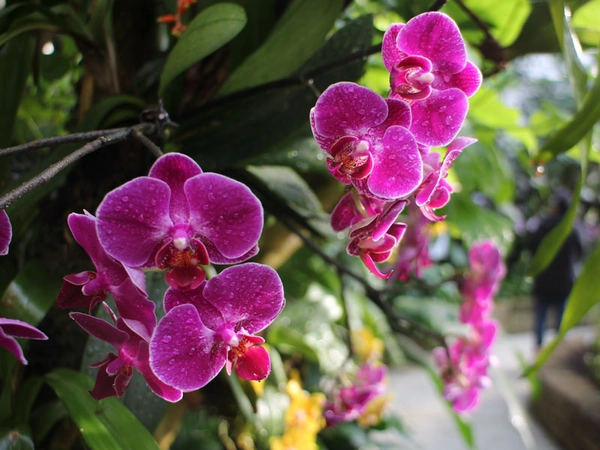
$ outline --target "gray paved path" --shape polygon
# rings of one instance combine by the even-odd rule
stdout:
[[[531,333],[518,333],[516,334],[501,334],[495,346],[494,352],[499,361],[492,373],[494,385],[482,394],[480,406],[471,416],[477,449],[482,450],[562,450],[561,446],[554,441],[547,434],[528,413],[527,406],[530,390],[529,382],[525,379],[520,378],[521,368],[517,355],[520,354],[530,362],[533,358],[533,338]],[[436,392],[434,385],[423,370],[414,366],[407,366],[391,371],[389,388],[393,396],[392,411],[399,415],[409,432],[411,443],[406,443],[406,448],[418,450],[463,450],[467,449],[450,414]],[[566,338],[578,334],[592,335],[592,328],[582,327],[571,332]]]

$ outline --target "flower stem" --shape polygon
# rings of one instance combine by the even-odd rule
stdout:
[[[155,127],[152,123],[143,123],[133,127],[121,129],[113,133],[107,134],[105,129],[103,134],[93,141],[89,142],[79,149],[68,155],[64,158],[49,166],[37,175],[6,194],[0,197],[0,209],[4,209],[20,198],[34,189],[45,184],[62,170],[83,157],[99,149],[122,141],[132,136],[139,139],[139,135],[152,134]],[[155,153],[155,149],[150,149]]]

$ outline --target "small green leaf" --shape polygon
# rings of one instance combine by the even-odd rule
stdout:
[[[24,321],[34,326],[40,322],[54,302],[57,294],[61,286],[60,280],[51,276],[48,272],[46,267],[41,260],[30,260],[22,267],[14,281],[10,284],[0,304],[0,316],[13,318]]]
[[[163,94],[166,87],[175,77],[194,64],[223,46],[236,36],[246,24],[246,16],[244,10],[238,5],[227,3],[220,3],[209,7],[198,14],[190,24],[170,53],[162,73],[159,88],[159,95]]]
[[[46,380],[67,408],[86,442],[94,450],[135,450],[139,449],[150,450],[159,448],[155,440],[149,432],[129,411],[117,398],[111,397],[98,401],[92,398],[88,392],[93,386],[93,380],[85,374],[66,369],[57,369],[45,376]]]
[[[600,16],[600,0],[592,0],[578,8],[573,14],[571,23],[574,29],[576,30],[581,41],[590,45],[597,45],[600,39],[600,22],[598,19]]]
[[[283,201],[291,208],[303,217],[308,218],[316,217],[324,213],[320,201],[307,183],[291,168],[282,166],[250,166],[246,169],[261,181],[273,194]]]
[[[326,36],[330,31],[343,6],[343,0],[295,0],[288,8],[265,43],[255,52],[242,63],[226,82],[218,93],[222,95],[243,89],[283,78],[291,75],[305,63],[323,43]]]

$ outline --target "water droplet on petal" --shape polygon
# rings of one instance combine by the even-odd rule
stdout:
[[[172,339],[173,338],[169,335],[168,335],[164,337],[163,336],[162,342],[165,343],[169,343]]]
[[[124,196],[121,198],[122,202],[126,203],[129,202],[129,198],[128,196]]]
[[[174,359],[170,359],[172,360],[169,360],[169,365],[173,365],[175,364],[175,360]]]

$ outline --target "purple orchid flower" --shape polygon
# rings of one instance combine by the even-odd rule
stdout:
[[[352,226],[349,232],[349,242],[347,247],[347,251],[350,255],[359,256],[367,268],[374,274],[383,279],[387,279],[392,273],[385,274],[380,271],[376,264],[386,261],[391,255],[393,251],[398,245],[406,228],[406,224],[394,222],[407,203],[407,200],[397,200],[386,204],[378,215],[363,219]]]
[[[76,321],[79,326],[96,338],[109,343],[117,350],[118,354],[111,353],[103,360],[90,366],[99,369],[94,387],[89,393],[97,400],[113,396],[122,397],[129,385],[133,373],[133,369],[137,369],[144,378],[150,389],[158,396],[173,403],[182,399],[182,392],[158,379],[151,369],[149,362],[149,336],[146,331],[153,330],[156,320],[145,323],[143,327],[137,328],[143,332],[139,334],[130,328],[124,319],[116,317],[107,305],[106,307],[116,324],[116,326],[96,317],[86,314],[75,312],[70,313],[71,318]]]
[[[410,108],[405,102],[395,99],[384,99],[369,89],[350,82],[341,82],[332,85],[320,96],[310,115],[312,130],[318,144],[330,156],[327,160],[328,169],[336,179],[345,184],[352,184],[362,193],[379,198],[389,200],[406,197],[416,189],[422,180],[422,161],[414,138],[408,129],[411,122]]]
[[[466,47],[457,25],[448,15],[437,12],[428,12],[415,17],[404,24],[392,24],[385,33],[382,44],[382,58],[387,69],[390,73],[391,96],[411,102],[412,117],[413,121],[410,129],[419,143],[430,146],[444,146],[452,141],[462,126],[468,110],[467,98],[473,95],[481,85],[482,77],[478,68],[466,59]]]
[[[168,270],[166,278],[170,286],[180,289],[192,289],[200,285],[205,279],[205,273],[199,266],[211,263],[230,264],[243,261],[255,255],[258,251],[257,243],[263,227],[263,211],[260,202],[245,185],[222,175],[203,172],[196,162],[182,154],[173,153],[165,155],[157,160],[146,177],[139,177],[108,193],[97,210],[99,239],[106,252],[127,266],[136,267],[156,267]]]
[[[228,268],[191,291],[170,289],[165,294],[164,303],[166,314],[158,324],[150,345],[151,368],[162,381],[185,392],[201,388],[216,376],[225,365],[229,375],[234,366],[240,378],[251,380],[264,379],[270,373],[270,360],[267,352],[261,345],[265,339],[253,334],[265,329],[277,316],[285,304],[282,284],[276,272],[270,267],[254,263],[249,263]]]
[[[12,236],[12,229],[10,221],[7,214],[5,210],[0,210],[0,255],[4,255],[8,254],[9,246]]]
[[[335,232],[339,232],[351,227],[360,221],[368,217],[376,216],[382,212],[383,207],[386,203],[385,201],[373,198],[354,191],[345,194],[340,200],[333,210],[331,214],[330,220],[332,228]]]
[[[387,367],[382,364],[377,364],[365,363],[359,368],[354,377],[352,385],[341,387],[333,392],[331,399],[326,402],[324,406],[324,416],[326,420],[327,426],[331,427],[343,422],[349,422],[358,419],[364,411],[368,403],[378,396],[385,392],[385,380],[387,376]]]
[[[507,272],[499,250],[491,241],[485,241],[473,245],[469,251],[469,255],[470,269],[465,275],[460,287],[460,291],[463,298],[463,302],[459,311],[459,318],[462,322],[471,324],[476,323],[483,318],[489,315],[493,306],[493,298],[500,286],[502,280]]]
[[[439,153],[429,151],[429,149],[425,149],[422,156],[424,163],[424,180],[418,189],[415,198],[415,202],[425,217],[432,221],[436,222],[444,219],[446,216],[436,216],[434,210],[444,207],[450,201],[450,195],[453,191],[452,187],[445,180],[452,165],[461,153],[463,149],[476,141],[476,139],[468,137],[458,137],[448,146],[448,150],[441,163]]]
[[[72,213],[68,216],[68,224],[75,239],[89,255],[97,271],[86,271],[65,276],[63,285],[57,297],[57,306],[62,309],[71,308],[87,307],[90,312],[95,305],[105,300],[107,292],[111,293],[115,298],[129,297],[145,294],[145,277],[142,270],[125,266],[107,254],[98,239],[96,227],[96,218],[84,210],[84,215]],[[133,293],[131,284],[138,288],[139,294]]]
[[[477,407],[481,390],[491,386],[491,381],[488,372],[492,360],[490,349],[497,335],[498,325],[495,320],[482,320],[472,328],[469,336],[456,339],[447,351],[440,347],[433,350],[434,360],[441,372],[442,380],[444,384],[443,395],[458,413],[463,413],[471,411]]]
[[[33,326],[25,322],[19,320],[0,317],[0,346],[12,353],[19,361],[23,365],[29,364],[24,355],[21,347],[15,338],[21,338],[39,340],[47,340],[48,338],[45,334]]]

